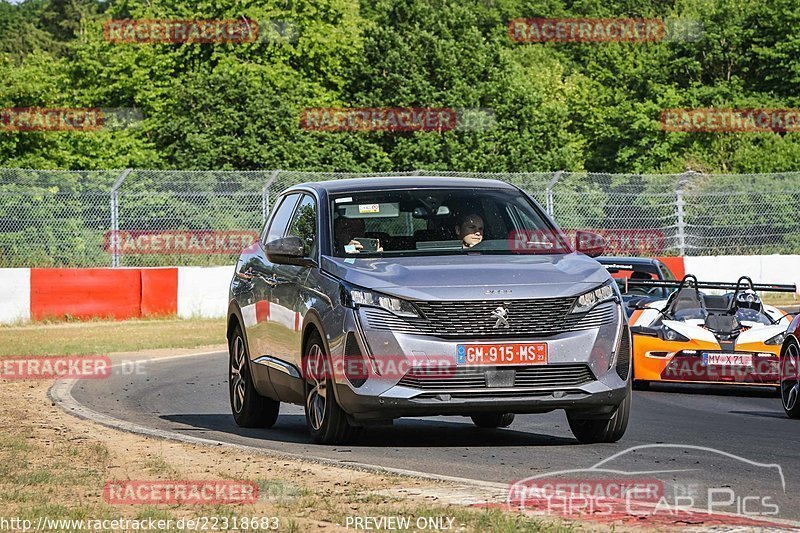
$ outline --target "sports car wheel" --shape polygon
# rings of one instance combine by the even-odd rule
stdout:
[[[512,413],[482,413],[480,414],[472,415],[471,418],[473,422],[477,427],[484,428],[504,428],[510,426],[516,416]]]
[[[249,357],[246,345],[240,328],[236,326],[229,342],[229,396],[233,417],[238,426],[250,428],[268,428],[273,426],[277,420],[280,406],[280,402],[261,395],[256,391],[252,381],[248,362]]]
[[[306,382],[305,415],[310,434],[315,442],[322,444],[340,444],[348,441],[354,437],[360,428],[353,426],[348,422],[346,414],[338,404],[335,397],[328,362],[320,336],[315,332],[309,340],[306,357],[304,362]]]
[[[612,443],[618,441],[624,434],[628,424],[630,413],[632,393],[629,385],[624,399],[613,411],[610,415],[589,417],[584,412],[578,413],[571,413],[567,410],[567,417],[569,425],[574,435],[581,444],[593,443]]]
[[[797,342],[792,336],[785,343],[781,359],[780,391],[784,410],[790,418],[800,418],[800,373],[800,347]]]

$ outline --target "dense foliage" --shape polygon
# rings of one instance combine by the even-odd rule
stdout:
[[[688,166],[706,172],[761,172],[795,170],[800,166],[800,134],[664,132],[658,125],[661,109],[681,107],[800,107],[800,4],[795,0],[414,0],[243,0],[200,0],[196,2],[133,0],[26,0],[18,4],[0,3],[0,106],[135,108],[144,118],[134,126],[93,132],[0,132],[0,167],[90,169],[133,167],[167,169],[275,169],[345,171],[384,171],[420,169],[527,172],[560,170],[608,172],[681,172]],[[700,39],[649,43],[576,43],[520,44],[509,39],[508,21],[520,17],[651,17],[700,21],[704,29]],[[408,106],[493,109],[495,126],[482,131],[410,132],[321,132],[301,129],[299,119],[303,107],[359,107]],[[123,18],[231,19],[242,18],[269,22],[276,29],[259,42],[243,44],[122,44],[106,41],[103,32],[104,21]]]

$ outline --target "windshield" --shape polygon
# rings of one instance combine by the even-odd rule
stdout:
[[[367,256],[409,256],[472,253],[503,254],[536,253],[568,253],[572,250],[562,233],[549,225],[542,213],[525,195],[516,190],[494,189],[419,189],[415,190],[395,190],[345,194],[333,197],[331,203],[332,255],[340,257]]]
[[[644,280],[649,281],[661,279],[658,268],[652,264],[635,264],[618,261],[611,262],[601,261],[601,263],[608,271],[616,282],[624,298],[642,297],[661,298],[665,298],[669,296],[673,289],[661,287],[652,287],[638,286],[630,281]]]

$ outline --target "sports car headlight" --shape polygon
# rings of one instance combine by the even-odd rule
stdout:
[[[676,331],[664,325],[660,330],[660,335],[663,340],[677,342],[688,342],[690,339]]]
[[[362,306],[378,307],[386,310],[394,314],[399,316],[419,318],[420,316],[414,305],[407,301],[402,299],[344,283],[341,283],[341,294],[342,304],[348,307],[355,308]]]
[[[583,313],[588,311],[595,306],[606,301],[616,300],[618,301],[615,289],[616,285],[612,280],[597,288],[589,291],[579,296],[570,313]]]
[[[778,334],[765,341],[766,346],[767,345],[782,345],[786,337],[786,332],[782,332]]]

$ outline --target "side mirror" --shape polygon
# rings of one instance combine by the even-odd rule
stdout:
[[[656,299],[649,297],[642,297],[630,301],[627,305],[628,308],[636,310],[640,310],[655,309],[649,306],[658,299]]]
[[[576,231],[576,245],[575,247],[576,251],[583,253],[590,257],[596,257],[600,255],[605,251],[606,245],[605,239],[600,235],[596,233],[585,231]]]
[[[264,245],[264,250],[268,260],[273,263],[278,264],[288,264],[304,266],[308,266],[315,262],[305,257],[304,245],[301,238],[294,236],[288,236],[282,238],[276,239]]]
[[[636,299],[632,299],[627,303],[627,307],[630,309],[639,310],[637,309],[642,309],[644,308],[639,306],[642,300],[642,298],[634,298]]]
[[[658,337],[658,328],[654,328],[646,326],[631,326],[629,331],[633,334],[636,334],[649,336]]]

